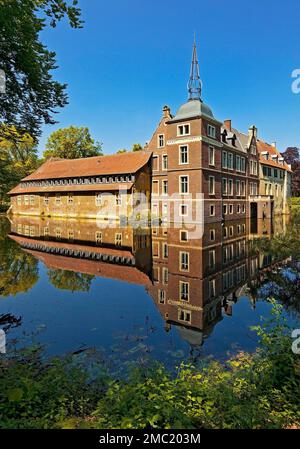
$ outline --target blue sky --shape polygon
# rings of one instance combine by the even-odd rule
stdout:
[[[288,146],[300,146],[300,94],[294,94],[291,89],[293,70],[300,68],[300,55],[299,28],[300,0],[213,0],[190,0],[186,2],[175,0],[117,0],[106,2],[99,0],[80,0],[85,22],[84,29],[72,30],[63,22],[55,30],[46,28],[41,37],[50,49],[56,52],[59,68],[54,73],[57,80],[68,84],[69,104],[57,114],[58,125],[44,127],[39,147],[42,152],[48,136],[56,129],[72,125],[89,127],[93,137],[103,143],[104,154],[112,153],[121,148],[129,148],[136,142],[144,143],[149,140],[160,118],[163,105],[168,104],[174,112],[187,98],[186,82],[188,78],[194,31],[196,32],[204,101],[211,107],[216,118],[220,120],[231,118],[234,126],[244,132],[254,123],[258,128],[260,137],[271,142],[275,140],[282,151]]]

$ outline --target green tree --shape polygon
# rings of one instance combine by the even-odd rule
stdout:
[[[43,154],[44,159],[51,157],[59,157],[69,159],[82,158],[100,155],[102,154],[102,147],[100,143],[93,140],[87,127],[80,127],[70,126],[70,127],[57,130],[50,135],[46,144],[46,149]]]
[[[127,152],[127,150],[125,149],[119,149],[117,152],[117,154],[122,154]]]
[[[134,152],[143,150],[143,149],[142,145],[138,143],[134,143],[132,147],[132,151]]]
[[[2,125],[0,128],[0,203],[8,201],[6,193],[20,181],[24,177],[31,173],[38,167],[39,163],[37,155],[37,147],[35,139],[29,133],[20,134],[13,125],[9,127]]]
[[[54,287],[58,289],[68,290],[72,292],[78,291],[87,292],[90,290],[91,283],[94,277],[94,276],[88,274],[60,269],[49,269],[48,274],[49,280]]]
[[[10,126],[14,125],[19,132],[27,132],[35,138],[40,134],[40,128],[43,123],[54,124],[53,114],[57,109],[67,104],[66,85],[54,80],[51,72],[57,68],[55,52],[49,51],[40,40],[40,32],[49,24],[53,27],[64,17],[68,17],[71,27],[76,28],[81,27],[80,10],[77,6],[77,0],[0,0],[0,34],[1,38],[0,51],[0,68],[5,73],[6,85],[5,93],[0,93],[0,122]]]

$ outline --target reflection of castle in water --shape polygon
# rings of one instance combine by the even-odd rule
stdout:
[[[256,229],[251,229],[251,222],[247,219],[205,224],[203,232],[195,237],[192,229],[159,226],[150,228],[116,227],[99,227],[95,221],[44,219],[37,217],[14,216],[11,225],[11,237],[26,251],[42,262],[51,270],[61,270],[95,276],[105,277],[143,285],[155,303],[165,322],[166,331],[176,325],[181,336],[192,345],[200,345],[205,337],[211,333],[216,323],[222,319],[223,313],[231,315],[233,305],[241,295],[246,294],[255,306],[255,299],[251,297],[251,288],[259,277],[260,270],[271,265],[273,260],[252,250],[252,239],[259,236],[271,237],[274,233],[284,232],[285,223],[281,220],[273,222],[259,219]]]

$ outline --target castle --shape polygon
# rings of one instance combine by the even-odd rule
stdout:
[[[215,222],[227,220],[272,218],[277,214],[289,214],[288,199],[290,195],[291,169],[282,157],[275,144],[270,145],[258,138],[258,129],[252,125],[246,134],[237,130],[229,120],[222,122],[215,117],[210,107],[203,102],[196,46],[194,42],[188,91],[188,101],[179,107],[175,116],[166,105],[163,109],[163,115],[151,139],[143,151],[75,160],[51,159],[30,175],[25,178],[9,192],[11,199],[10,214],[84,218],[94,218],[119,221],[123,218],[151,217],[170,222],[181,220],[188,222]]]

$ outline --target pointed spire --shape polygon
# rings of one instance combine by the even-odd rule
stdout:
[[[196,37],[194,32],[194,41],[192,55],[192,59],[190,73],[190,77],[188,83],[189,100],[199,99],[202,102],[201,96],[202,92],[202,83],[200,77],[199,67],[197,54],[196,41]]]

